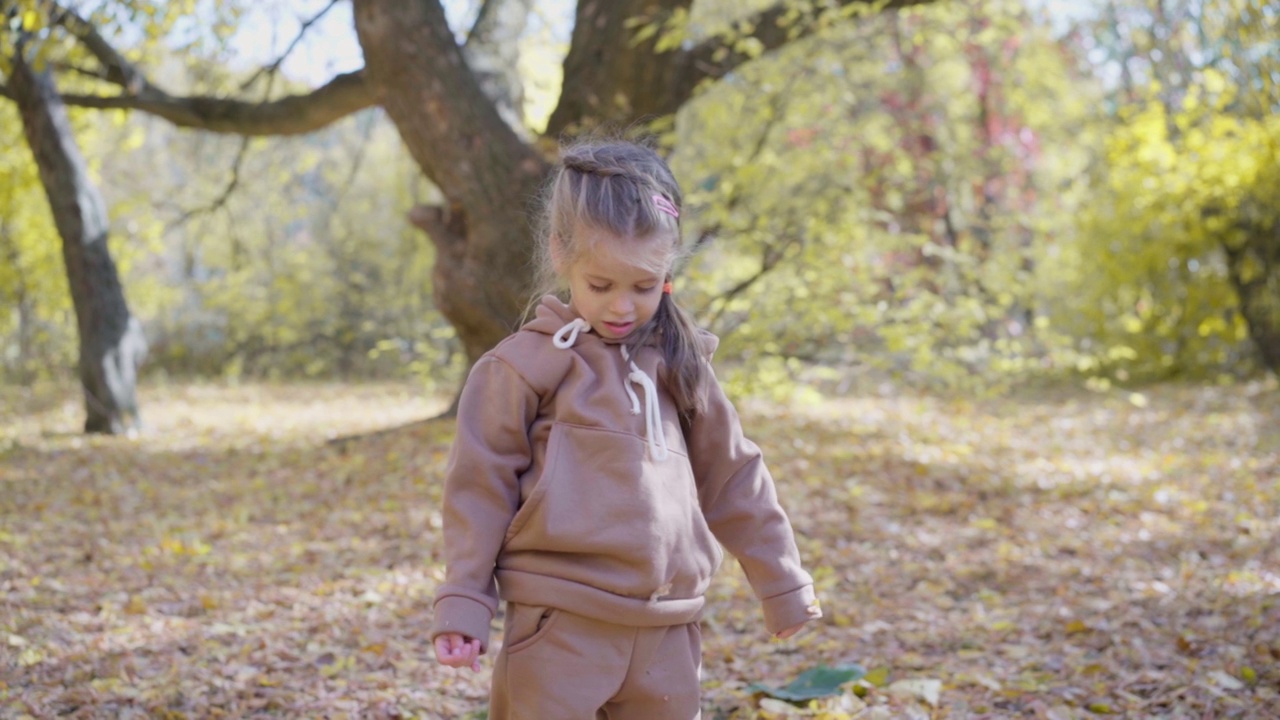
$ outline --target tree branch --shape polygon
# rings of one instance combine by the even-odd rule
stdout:
[[[528,137],[523,120],[523,106],[524,96],[523,83],[518,71],[519,42],[533,8],[533,0],[485,0],[462,48],[463,55],[485,94],[494,104],[504,121],[527,141]]]
[[[625,123],[640,119],[671,115],[690,98],[703,80],[722,77],[761,53],[776,49],[817,29],[814,23],[796,30],[778,26],[788,9],[783,2],[741,20],[737,26],[754,28],[750,36],[758,41],[751,53],[736,49],[726,36],[714,36],[687,50],[670,50],[655,60],[657,33],[643,42],[635,42],[637,29],[631,21],[639,18],[643,23],[661,22],[675,12],[688,9],[692,0],[618,0],[609,3],[580,1],[570,50],[564,61],[564,77],[573,77],[576,83],[565,86],[545,133],[553,138],[576,126],[603,123]],[[838,6],[863,5],[878,12],[930,3],[935,0],[834,0]]]
[[[215,132],[246,135],[291,135],[312,132],[352,113],[376,104],[376,99],[364,80],[364,70],[338,75],[325,85],[307,94],[290,96],[269,102],[252,102],[228,98],[175,96],[152,84],[139,69],[122,56],[90,23],[69,9],[59,8],[53,21],[68,29],[103,66],[104,79],[123,88],[125,92],[117,96],[81,95],[63,95],[66,105],[98,109],[139,110],[162,118],[178,126]],[[8,95],[4,87],[0,86],[0,94]]]
[[[162,232],[162,236],[166,236],[172,231],[185,224],[195,217],[204,214],[210,214],[224,207],[237,187],[240,181],[240,170],[250,142],[251,137],[245,136],[242,140],[232,167],[232,175],[227,185],[219,196],[209,205],[200,207],[185,211],[176,219],[165,226]]]
[[[123,57],[97,30],[92,24],[70,9],[55,5],[52,23],[65,27],[100,62],[104,70],[103,78],[126,89],[130,94],[136,94],[152,88],[151,84],[135,66]]]
[[[164,119],[177,126],[221,133],[257,136],[303,134],[320,129],[343,117],[376,104],[376,100],[364,80],[364,70],[337,76],[327,84],[305,95],[293,95],[269,102],[256,102],[208,97],[179,97],[154,88],[138,94],[113,96],[81,95],[64,95],[66,105],[98,109],[140,110]],[[0,94],[8,94],[0,86]]]
[[[324,17],[340,0],[331,0],[328,4],[314,16],[302,23],[298,33],[290,44],[277,59],[270,64],[259,69],[239,87],[242,91],[246,90],[265,73],[274,75],[279,69],[282,64],[298,45],[310,27]]]
[[[706,79],[722,77],[734,69],[757,56],[758,52],[745,53],[725,44],[723,38],[717,37],[706,40],[688,52],[686,56],[680,86],[684,95],[681,102],[689,97],[698,84]],[[766,52],[780,48],[787,43],[811,33],[814,26],[802,29],[797,33],[790,28],[781,26],[780,22],[789,10],[784,5],[779,4],[742,21],[742,25],[755,28],[750,36],[761,43],[756,49]],[[876,12],[886,12],[930,3],[935,0],[839,0],[838,5],[842,7],[856,5],[868,6]]]

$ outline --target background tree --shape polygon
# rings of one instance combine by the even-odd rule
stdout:
[[[80,344],[78,369],[85,399],[86,433],[121,433],[129,423],[139,424],[136,396],[136,375],[147,348],[140,322],[131,315],[108,244],[108,219],[104,201],[91,179],[73,134],[67,114],[48,70],[32,68],[31,32],[36,28],[29,12],[14,16],[12,24],[16,34],[9,65],[10,91],[21,115],[23,131],[36,163],[62,245],[62,254],[76,315]]]
[[[387,112],[416,163],[445,195],[439,206],[416,208],[412,220],[428,231],[437,250],[434,294],[437,306],[453,325],[469,359],[476,358],[510,331],[529,293],[532,236],[528,223],[529,201],[536,196],[549,166],[541,153],[508,125],[471,71],[437,1],[354,0],[354,24],[367,61],[364,70],[340,75],[316,91],[263,102],[176,96],[164,91],[108,41],[99,29],[100,17],[83,17],[55,3],[28,3],[32,12],[45,12],[51,32],[65,32],[96,60],[89,73],[119,88],[118,95],[67,94],[67,103],[86,107],[139,109],[183,126],[244,135],[279,135],[308,132],[376,102]],[[833,22],[865,4],[853,2],[807,8],[808,21],[778,22],[794,7],[770,6],[739,18],[731,31],[672,46],[690,16],[691,0],[629,0],[616,3],[579,3],[573,40],[565,61],[565,88],[546,132],[553,137],[565,129],[674,113],[702,81],[713,79],[823,23]],[[528,3],[493,0],[480,13],[481,19],[517,13]],[[881,10],[917,4],[919,0],[867,3]],[[664,31],[637,32],[637,27],[663,27]],[[497,275],[508,282],[488,282]]]
[[[1278,144],[1273,49],[1280,37],[1275,8],[1253,0],[1216,0],[1212,2],[1117,2],[1073,37],[1081,52],[1105,60],[1096,71],[1111,83],[1106,154],[1093,171],[1094,189],[1087,213],[1082,213],[1078,242],[1062,257],[1064,272],[1055,281],[1066,295],[1078,298],[1074,308],[1065,306],[1057,320],[1081,351],[1080,368],[1107,378],[1125,379],[1246,373],[1250,357],[1275,372],[1280,366],[1280,248],[1273,199],[1280,182],[1274,171]]]
[[[494,172],[522,156],[545,170],[556,137],[606,125],[629,128],[638,106],[661,109],[677,83],[650,78],[652,69],[713,46],[695,73],[703,79],[675,112],[643,127],[658,134],[687,190],[687,228],[700,249],[681,294],[722,338],[721,360],[749,360],[728,381],[791,394],[794,378],[843,386],[869,374],[972,389],[1079,371],[1097,383],[1185,374],[1247,373],[1266,324],[1248,320],[1235,284],[1266,300],[1265,245],[1230,260],[1218,215],[1235,228],[1265,183],[1242,158],[1241,137],[1259,146],[1266,73],[1255,69],[1269,33],[1266,15],[1227,27],[1228,13],[1207,5],[1114,3],[1061,39],[1047,18],[1016,0],[956,0],[876,14],[876,7],[749,4],[709,1],[639,12],[618,31],[627,41],[612,97],[580,91],[611,64],[589,61],[596,37],[569,38],[554,62],[574,71],[562,90],[558,72],[531,63],[530,43],[541,19],[527,2],[473,3],[469,34],[447,33],[476,81],[481,107],[496,107],[495,145],[482,138],[483,118],[431,103],[440,78],[403,78],[394,59],[368,61],[419,94],[398,112],[403,126],[429,108],[437,121],[403,131],[369,93],[372,64],[311,91],[278,75],[281,58],[258,70],[227,64],[219,42],[239,21],[232,12],[219,32],[198,30],[185,41],[211,43],[201,54],[146,38],[124,52],[148,76],[109,96],[95,52],[124,22],[81,5],[92,25],[69,18],[46,29],[51,65],[71,102],[87,107],[77,132],[110,204],[132,308],[147,324],[159,372],[270,377],[416,377],[448,387],[485,342],[439,310],[471,293],[488,293],[486,251],[520,283],[529,204],[541,186],[540,176]],[[52,327],[40,277],[0,272],[0,293],[28,299],[23,311],[1,319],[8,368],[37,353],[64,352],[49,333],[18,331]],[[524,307],[525,290],[471,305],[473,325],[502,336],[509,326],[492,322],[494,306]],[[8,223],[9,254],[38,272],[30,222]],[[474,207],[502,201],[507,219],[474,236]],[[313,3],[282,58],[319,19],[342,2]],[[522,124],[511,110],[529,79],[537,81]],[[406,132],[421,147],[447,146],[437,155],[404,153]],[[421,169],[437,173],[475,196],[436,185]],[[192,16],[178,3],[155,29]],[[1203,64],[1214,57],[1220,84],[1209,87]],[[414,44],[415,53],[446,46],[444,36]],[[450,78],[449,59],[420,64]],[[98,9],[143,5],[103,1]]]

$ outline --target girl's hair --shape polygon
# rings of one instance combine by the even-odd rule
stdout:
[[[587,141],[564,147],[547,192],[538,253],[541,294],[560,289],[564,283],[555,269],[553,254],[565,268],[571,266],[592,250],[579,229],[598,230],[622,242],[621,250],[625,255],[629,241],[667,240],[670,248],[663,267],[652,269],[663,274],[663,281],[672,281],[672,272],[683,256],[679,220],[654,202],[655,195],[665,198],[678,213],[683,197],[670,169],[658,153],[645,145],[621,141]],[[697,341],[697,327],[689,315],[677,305],[671,294],[663,293],[654,317],[628,340],[631,352],[655,338],[666,364],[663,378],[682,416],[690,417],[705,408],[701,388],[708,372]]]

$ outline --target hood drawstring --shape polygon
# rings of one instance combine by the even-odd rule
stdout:
[[[624,344],[621,348],[622,357],[630,364],[631,372],[628,376],[629,381],[641,386],[645,395],[645,417],[646,435],[650,452],[655,460],[660,461],[667,459],[668,450],[662,428],[659,402],[656,385],[652,379],[641,370],[631,358]],[[629,385],[624,386],[633,404],[632,413],[637,416],[640,412],[640,400]]]
[[[576,318],[561,328],[553,337],[553,343],[556,348],[565,349],[572,347],[576,341],[580,331],[590,332],[591,328],[589,322],[581,318]],[[567,339],[563,337],[567,330],[569,333]]]
[[[631,371],[627,377],[629,382],[640,386],[644,393],[645,432],[649,450],[655,461],[664,461],[668,455],[668,449],[662,428],[659,401],[656,385],[652,379],[641,370],[631,358],[626,345],[620,346],[623,358],[629,365]],[[567,349],[573,346],[580,332],[591,332],[590,324],[584,319],[576,318],[554,334],[553,343],[556,348]],[[632,404],[631,414],[638,416],[641,412],[641,400],[628,383],[623,385]]]

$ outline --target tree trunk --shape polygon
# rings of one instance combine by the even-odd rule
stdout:
[[[516,133],[526,140],[531,138],[524,124],[524,87],[519,72],[519,43],[533,9],[534,0],[486,0],[481,8],[476,21],[462,49],[463,55],[485,94],[495,106],[499,114]]]
[[[108,219],[103,197],[89,179],[85,164],[72,134],[66,110],[48,72],[35,72],[26,62],[19,47],[11,77],[12,91],[20,111],[25,135],[33,154],[61,238],[64,261],[77,319],[80,344],[79,369],[85,397],[85,432],[118,434],[127,430],[129,422],[139,424],[136,397],[136,372],[147,350],[140,323],[130,314],[116,268],[107,248]]]
[[[1228,261],[1229,277],[1237,293],[1242,313],[1248,326],[1250,336],[1258,350],[1263,362],[1273,374],[1280,375],[1280,221],[1264,221],[1244,222],[1240,239],[1236,242],[1223,242]]]
[[[12,299],[17,311],[17,332],[18,352],[12,377],[18,384],[29,384],[35,379],[34,367],[32,359],[34,310],[32,298],[20,269],[21,256],[16,239],[9,229],[9,224],[6,218],[0,217],[0,248],[3,252],[3,261],[8,263],[15,270],[16,284]]]
[[[446,196],[444,207],[414,209],[413,222],[427,229],[436,248],[433,296],[443,315],[452,323],[472,363],[514,329],[532,293],[534,236],[529,219],[549,165],[507,126],[468,68],[448,26],[441,5],[433,0],[354,0],[354,20],[366,62],[365,77],[377,101],[385,109],[416,162]]]
[[[554,137],[566,132],[574,133],[602,124],[610,125],[652,119],[675,112],[681,103],[692,94],[693,76],[688,67],[691,52],[675,49],[659,55],[655,51],[658,34],[638,43],[633,40],[639,29],[636,24],[664,21],[678,10],[687,10],[692,0],[616,0],[608,3],[584,0],[578,3],[571,45],[563,67],[565,81],[557,106],[548,122],[547,134]]]

